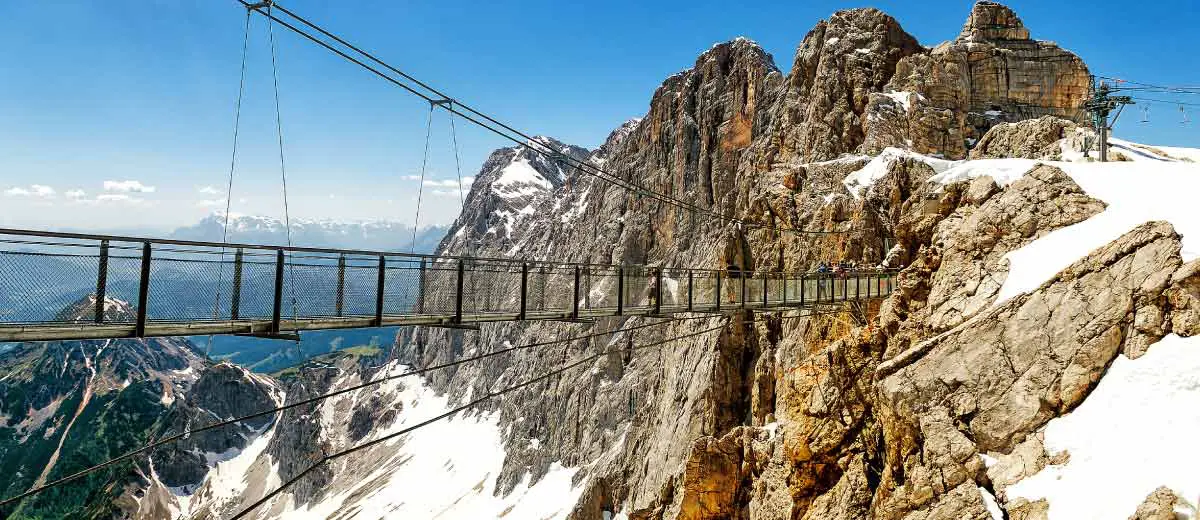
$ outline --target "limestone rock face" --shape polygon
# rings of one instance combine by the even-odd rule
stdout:
[[[897,465],[891,475],[906,475],[887,502],[897,510],[922,506],[943,493],[975,478],[983,467],[977,451],[1008,452],[1047,421],[1079,404],[1112,360],[1135,336],[1129,333],[1137,308],[1161,297],[1179,264],[1179,236],[1165,223],[1147,223],[1068,268],[1033,293],[1016,297],[957,327],[879,365],[876,371],[885,435]]]
[[[1030,32],[1012,10],[1001,4],[984,0],[976,3],[957,40],[962,41],[1026,40],[1030,39]]]
[[[1032,40],[1019,18],[1006,6],[981,0],[976,4],[958,39],[940,45],[928,52],[907,57],[896,64],[895,73],[883,91],[912,98],[899,106],[876,95],[867,116],[868,129],[865,148],[868,153],[890,146],[906,146],[904,139],[911,140],[913,148],[924,153],[940,153],[952,158],[964,158],[968,149],[995,124],[1051,115],[1078,122],[1083,115],[1079,109],[1087,97],[1090,78],[1087,67],[1080,58],[1050,42]]]
[[[932,281],[928,302],[929,316],[923,321],[935,332],[944,331],[975,315],[990,305],[999,291],[1008,272],[1008,265],[1003,256],[1056,229],[1080,222],[1102,211],[1105,204],[1086,195],[1071,178],[1056,168],[1044,165],[1037,167],[997,195],[987,196],[989,178],[981,177],[972,182],[966,197],[968,204],[962,206],[940,224],[933,238],[933,244],[941,254],[939,271]]]
[[[1040,118],[1012,123],[1001,123],[989,129],[970,152],[970,159],[1005,158],[1015,157],[1022,158],[1057,160],[1061,158],[1060,140],[1071,135],[1077,126],[1068,120],[1052,116],[1044,116]]]
[[[916,39],[903,30],[895,19],[874,8],[839,11],[810,31],[798,48],[779,111],[776,132],[778,160],[797,158],[805,162],[831,159],[855,149],[863,142],[865,125],[863,118],[871,93],[879,91],[890,79],[899,61],[923,50]]]

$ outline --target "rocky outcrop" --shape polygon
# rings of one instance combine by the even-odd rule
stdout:
[[[1164,486],[1155,489],[1128,519],[1130,520],[1175,520],[1185,515],[1179,514],[1179,510],[1187,511],[1191,508],[1186,500],[1179,496],[1172,490]]]
[[[826,160],[854,150],[864,141],[866,128],[864,116],[871,93],[880,91],[888,82],[902,59],[924,50],[917,40],[903,30],[894,18],[875,8],[842,10],[820,22],[806,36],[797,51],[776,118],[776,161],[787,162],[795,158],[802,162]]]
[[[1068,120],[1052,116],[1044,116],[1040,118],[1012,123],[1001,123],[989,129],[970,152],[970,159],[1008,158],[1012,157],[1036,159],[1059,160],[1062,154],[1060,141],[1075,131],[1076,125]]]
[[[995,195],[988,195],[996,190],[994,182],[988,177],[980,177],[971,182],[959,209],[942,221],[932,239],[932,244],[940,256],[938,274],[932,278],[928,302],[928,314],[921,320],[935,333],[950,329],[990,306],[1000,290],[1009,269],[1005,255],[1056,229],[1080,222],[1103,211],[1103,203],[1086,195],[1072,179],[1056,168],[1042,165],[1036,167],[1007,189]]]
[[[1052,418],[1068,411],[1082,401],[1117,353],[1159,338],[1145,339],[1134,325],[1138,309],[1159,300],[1179,266],[1179,238],[1167,223],[1148,223],[1070,267],[1036,291],[1008,301],[950,331],[880,364],[876,371],[882,419],[892,467],[885,474],[885,488],[890,480],[896,488],[883,507],[896,510],[919,508],[951,489],[979,478],[985,468],[978,453],[991,451],[1007,453]]]
[[[1084,115],[1079,109],[1087,96],[1090,81],[1088,70],[1080,58],[1050,42],[1032,40],[1020,19],[1008,7],[988,1],[978,1],[961,33],[954,41],[941,44],[927,53],[916,54],[897,63],[894,74],[882,93],[872,95],[865,148],[868,153],[877,152],[888,146],[910,146],[916,151],[965,159],[968,150],[995,124],[1051,115],[1079,122]]]
[[[168,413],[162,431],[167,434],[181,432],[191,427],[205,424],[216,419],[222,420],[251,414],[276,407],[277,384],[266,377],[253,374],[241,367],[228,363],[218,363],[204,368],[190,388],[179,396]],[[226,428],[198,433],[171,445],[155,454],[156,474],[163,485],[189,492],[198,488],[203,481],[215,460],[227,460],[235,455],[274,422],[274,416],[267,415],[232,425]]]

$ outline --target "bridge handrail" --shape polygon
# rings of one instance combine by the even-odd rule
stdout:
[[[84,233],[0,228],[0,236],[14,236],[128,243],[224,249],[228,255],[230,250],[245,249],[271,252],[272,258],[277,251],[297,253],[312,253],[377,257],[381,256],[407,258],[417,260],[459,260],[473,262],[495,262],[517,266],[521,265],[563,267],[623,268],[661,269],[665,272],[688,272],[752,273],[747,278],[754,278],[764,273],[775,275],[801,275],[818,274],[812,270],[793,270],[759,269],[754,270],[699,268],[633,264],[601,264],[582,262],[538,260],[531,259],[437,254],[408,253],[395,251],[258,244],[230,242],[226,243],[190,240]],[[842,272],[851,274],[894,273],[897,269],[859,269]],[[50,243],[28,243],[34,245],[73,247],[90,247],[94,244]],[[169,250],[165,252],[177,252],[215,255],[218,251],[190,251]],[[140,247],[125,247],[111,246],[116,249],[140,250]],[[0,237],[0,243],[25,243],[16,241],[10,241]]]
[[[0,340],[83,337],[79,326],[133,325],[131,329],[108,330],[111,338],[185,334],[199,329],[188,324],[211,324],[202,329],[273,335],[304,326],[316,328],[442,323],[459,324],[492,320],[565,319],[630,314],[657,315],[674,312],[705,312],[827,304],[887,296],[894,288],[895,270],[838,270],[834,272],[689,268],[651,265],[617,265],[406,253],[335,248],[228,243],[0,228],[0,244],[35,246],[0,248]],[[44,332],[26,327],[54,324],[73,330]]]

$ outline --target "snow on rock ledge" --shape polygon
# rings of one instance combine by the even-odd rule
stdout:
[[[1165,485],[1187,500],[1195,500],[1200,494],[1200,480],[1195,476],[1200,464],[1200,450],[1194,449],[1200,428],[1200,397],[1200,337],[1184,338],[1169,334],[1135,361],[1119,355],[1092,393],[1071,413],[1049,422],[1045,430],[1045,443],[1049,452],[1068,452],[1069,458],[1065,464],[1052,465],[1008,488],[1007,495],[1010,501],[1020,497],[1030,501],[1048,499],[1048,519],[1127,518],[1158,486]],[[1184,512],[1184,518],[1194,518],[1195,512]]]

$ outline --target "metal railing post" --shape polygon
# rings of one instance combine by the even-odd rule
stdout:
[[[338,317],[343,317],[345,281],[346,261],[344,254],[340,254],[338,260],[338,269],[337,286],[335,296],[335,315]]]
[[[763,285],[762,289],[763,293],[763,306],[764,308],[768,307],[769,303],[768,295],[769,283],[769,274],[765,272],[763,274]]]
[[[386,255],[379,255],[377,279],[377,288],[375,306],[375,323],[377,327],[382,326],[383,313],[384,309],[385,299],[386,265]]]
[[[624,265],[618,267],[617,272],[618,279],[617,286],[617,308],[616,315],[623,315],[624,311]]]
[[[653,313],[657,315],[661,313],[663,289],[663,268],[657,267],[655,274],[655,289],[654,293],[655,299],[654,309]]]
[[[744,308],[746,307],[747,286],[745,272],[739,269],[738,273],[740,282],[741,298],[741,307]]]
[[[462,316],[464,289],[464,279],[465,267],[463,259],[459,259],[457,269],[456,295],[455,304],[455,310],[454,323],[462,323]]]
[[[285,254],[283,249],[276,249],[277,253],[275,269],[275,278],[273,300],[272,323],[271,333],[277,335],[280,331],[281,316],[283,292],[285,259]]]
[[[800,299],[799,305],[803,308],[805,298],[806,276],[803,272],[800,277],[800,286],[799,301]]]
[[[855,287],[855,300],[861,299],[860,294],[861,279],[861,275],[856,274],[855,277],[856,282]]]
[[[527,315],[527,304],[528,282],[529,266],[527,262],[522,262],[521,267],[520,299],[519,320],[525,320]]]
[[[233,282],[231,293],[231,320],[238,320],[240,313],[240,298],[241,294],[244,254],[243,249],[239,248],[235,251]]]
[[[843,288],[843,302],[848,301],[848,275],[842,278],[843,284],[842,282]]]
[[[144,337],[148,311],[148,296],[151,268],[151,242],[144,242],[141,263],[141,268],[139,285],[138,304],[135,331],[135,337]]]
[[[693,299],[694,297],[693,290],[694,278],[694,274],[692,270],[688,268],[688,282],[687,305],[687,310],[692,311],[694,307],[694,303]]]
[[[716,271],[715,290],[715,310],[719,312],[721,308],[721,305],[723,298],[721,283],[721,275],[722,271]]]
[[[422,257],[420,261],[418,285],[417,306],[417,314],[424,314],[425,300],[426,270],[426,258]]]
[[[785,308],[787,306],[788,292],[788,273],[784,272],[781,276],[782,292],[782,303]]]
[[[578,319],[579,315],[580,290],[581,282],[581,272],[580,268],[577,264],[574,268],[573,296],[572,311],[572,319]]]
[[[98,264],[98,270],[96,288],[96,299],[94,309],[95,314],[94,319],[95,323],[100,324],[104,322],[104,304],[106,297],[107,276],[109,256],[109,240],[102,240],[100,246],[100,254]]]

